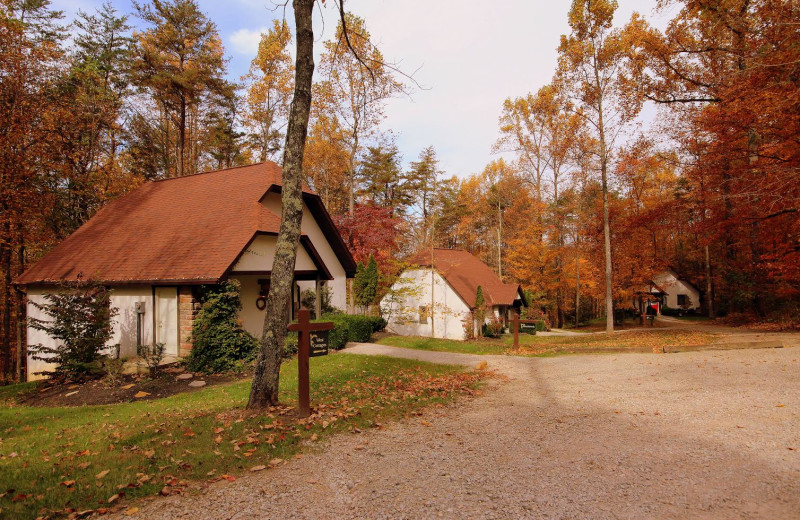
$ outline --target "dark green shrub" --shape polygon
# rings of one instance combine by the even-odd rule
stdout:
[[[353,289],[356,306],[357,305],[365,309],[374,302],[377,294],[379,275],[377,264],[373,255],[371,253],[366,267],[359,261],[353,284]]]
[[[361,315],[337,314],[327,314],[322,316],[322,321],[332,321],[335,325],[335,330],[330,332],[333,334],[336,329],[342,329],[341,335],[344,340],[340,347],[334,348],[343,348],[348,341],[357,342],[368,342],[374,329],[373,318]],[[341,341],[337,331],[337,342]],[[331,348],[333,348],[333,340],[331,340]]]
[[[350,335],[349,322],[345,319],[343,319],[341,314],[337,314],[333,315],[324,315],[322,321],[330,321],[334,323],[334,329],[329,332],[329,348],[335,350],[340,350],[345,347]]]
[[[209,291],[194,321],[192,334],[193,346],[187,364],[190,371],[219,372],[233,369],[254,358],[259,345],[258,340],[242,328],[238,320],[238,312],[242,309],[238,281],[230,280]]]
[[[383,332],[388,324],[387,320],[380,316],[372,316],[368,318],[370,318],[372,322],[372,328],[373,332]]]
[[[34,359],[56,364],[55,372],[46,374],[59,378],[78,378],[89,375],[97,375],[101,374],[100,363],[101,351],[105,349],[106,342],[110,340],[113,332],[112,319],[117,313],[117,309],[110,305],[111,291],[102,285],[82,283],[64,285],[56,294],[44,294],[44,298],[48,303],[40,304],[34,301],[29,302],[35,307],[48,316],[49,320],[40,320],[32,317],[27,320],[32,328],[43,332],[60,343],[55,347],[46,347],[41,344],[29,345],[28,349]]]
[[[545,320],[537,320],[535,323],[535,330],[538,332],[547,331],[548,329],[547,324]]]
[[[298,350],[298,334],[295,332],[289,332],[286,337],[283,352],[283,358],[286,359],[290,358],[297,354]]]
[[[369,342],[373,331],[372,321],[370,317],[357,315],[344,315],[344,320],[349,323],[349,333],[348,337],[349,341],[358,342]]]

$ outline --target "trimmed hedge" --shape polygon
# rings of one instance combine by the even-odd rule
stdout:
[[[340,350],[344,348],[348,342],[369,342],[373,332],[378,332],[385,329],[387,321],[381,317],[345,314],[341,313],[322,314],[322,318],[311,322],[334,322],[334,328],[329,331],[329,349]],[[284,353],[284,357],[290,357],[297,353],[297,333],[288,333]]]
[[[343,341],[339,347],[333,347],[334,341],[330,340],[331,347],[339,349],[343,348],[348,341],[359,342],[369,342],[374,329],[373,320],[371,317],[360,315],[338,314],[326,314],[322,316],[322,321],[332,321],[334,324],[334,331],[331,331],[332,336],[337,327],[343,329],[341,339],[337,333],[337,346],[343,338]]]
[[[371,316],[369,317],[372,321],[373,332],[380,332],[385,330],[385,328],[388,324],[387,320],[382,317],[378,316]]]

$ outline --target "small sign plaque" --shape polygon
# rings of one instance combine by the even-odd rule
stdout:
[[[520,332],[535,335],[536,333],[536,324],[534,323],[526,323],[522,321],[520,321]]]
[[[328,341],[329,331],[325,330],[313,331],[310,334],[310,350],[309,357],[315,357],[328,355],[329,351],[329,345]]]

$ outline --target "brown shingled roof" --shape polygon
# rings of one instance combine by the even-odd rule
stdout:
[[[491,268],[475,256],[465,250],[449,249],[433,249],[433,267],[440,273],[456,292],[470,307],[474,306],[477,292],[477,286],[481,286],[487,305],[512,305],[515,299],[521,292],[521,287],[517,284],[505,284]],[[431,251],[420,252],[411,262],[422,267],[431,267]]]
[[[265,162],[252,165],[147,183],[137,190],[110,203],[16,280],[20,285],[82,280],[109,282],[201,283],[218,281],[222,278],[257,232],[278,233],[281,219],[258,201],[269,191],[280,186],[282,179],[281,169],[273,162]],[[352,258],[337,233],[325,229],[326,223],[319,221],[346,270]],[[319,198],[305,187],[304,196],[313,199]]]

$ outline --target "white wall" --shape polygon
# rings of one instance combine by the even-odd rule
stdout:
[[[700,295],[698,291],[690,285],[678,279],[675,273],[671,271],[665,271],[654,276],[653,282],[661,287],[667,293],[664,299],[664,303],[667,307],[675,309],[681,308],[678,304],[678,294],[686,295],[690,300],[690,309],[700,309]]]
[[[324,234],[305,204],[303,208],[303,217],[300,230],[307,235],[334,279],[326,283],[331,289],[331,305],[343,310],[347,310],[346,283],[346,274],[342,266]],[[281,206],[280,195],[276,193],[270,193],[263,201],[264,205],[276,214],[281,216]]]
[[[153,291],[151,286],[116,287],[112,292],[111,299],[111,305],[119,310],[115,320],[113,334],[108,345],[120,344],[120,356],[130,358],[136,356],[137,324],[137,315],[135,309],[135,303],[140,301],[145,303],[145,312],[142,316],[142,344],[148,345],[153,343]]]
[[[239,281],[241,286],[240,291],[240,295],[242,303],[242,309],[239,314],[240,319],[244,328],[257,338],[261,338],[265,315],[265,310],[259,310],[256,306],[256,301],[259,296],[260,287],[257,280],[265,277],[262,275],[236,275],[231,277]]]
[[[43,297],[43,293],[55,291],[53,288],[29,288],[27,291],[27,317],[48,321],[47,315],[42,311],[36,308],[31,302],[42,304],[48,303]],[[34,372],[47,371],[52,371],[55,367],[55,365],[43,361],[35,360],[28,354],[27,365],[27,376],[29,381],[34,380],[41,379],[45,376],[37,375]],[[57,346],[56,342],[44,332],[33,329],[29,324],[27,330],[27,344],[32,345],[41,344],[47,347],[54,348]]]
[[[265,235],[260,235],[255,238],[248,248],[244,251],[232,270],[233,274],[239,271],[271,271],[274,259],[277,241],[277,236]],[[298,246],[295,267],[296,270],[316,270],[316,266],[308,253],[300,243]]]
[[[403,297],[394,302],[388,294],[381,302],[382,316],[388,321],[387,329],[401,335],[431,337],[431,318],[434,323],[433,337],[461,340],[465,338],[463,320],[469,315],[470,309],[446,281],[441,276],[430,269],[415,269],[405,271],[392,288],[396,291],[402,291]],[[419,323],[419,306],[431,306],[431,294],[432,284],[435,301],[432,314],[424,325]]]
[[[111,297],[111,306],[118,308],[118,314],[113,320],[113,333],[108,345],[120,344],[120,355],[124,357],[136,357],[136,313],[133,304],[139,300],[145,302],[145,313],[142,318],[142,344],[148,344],[152,343],[153,319],[153,307],[152,288],[148,286],[131,286],[127,287],[114,288]],[[27,288],[28,307],[26,316],[47,321],[49,317],[42,311],[36,308],[31,302],[42,304],[48,303],[44,298],[45,293],[58,291],[55,287]],[[27,326],[27,345],[41,344],[53,348],[58,346],[57,342],[46,333]],[[32,359],[29,354],[28,359],[28,380],[40,379],[44,376],[34,374],[37,372],[54,370],[55,365],[44,361]]]

